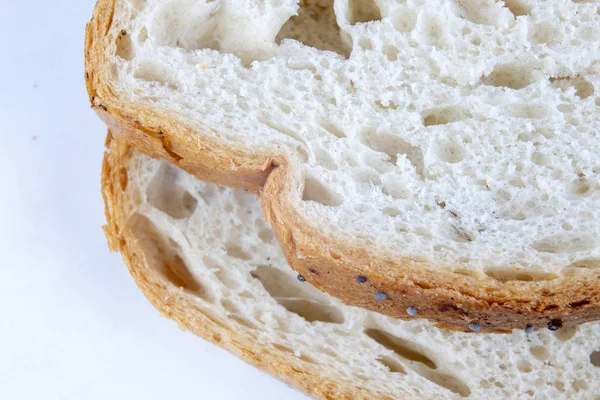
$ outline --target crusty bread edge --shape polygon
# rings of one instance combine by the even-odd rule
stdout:
[[[211,135],[204,134],[201,142],[193,141],[192,128],[170,117],[166,112],[120,101],[107,83],[111,78],[110,64],[106,57],[105,51],[108,41],[106,36],[110,29],[112,22],[116,0],[100,0],[96,5],[92,19],[86,26],[85,51],[85,82],[92,107],[116,137],[135,146],[137,150],[151,157],[164,159],[186,170],[204,180],[256,193],[263,185],[272,167],[281,156],[276,157],[271,150],[271,158],[265,157],[264,153],[251,151],[238,145],[214,139]]]
[[[265,215],[272,226],[291,266],[318,288],[350,304],[398,318],[408,318],[407,307],[417,307],[419,317],[425,317],[446,328],[468,331],[473,324],[481,328],[480,332],[507,332],[514,328],[545,327],[552,321],[567,326],[600,319],[600,271],[593,270],[571,277],[549,281],[527,282],[500,282],[488,277],[474,277],[457,274],[442,267],[409,260],[399,260],[376,249],[365,250],[358,241],[330,237],[304,219],[292,205],[296,202],[292,188],[294,183],[294,170],[285,154],[241,148],[194,131],[183,122],[159,110],[149,110],[138,104],[128,104],[118,99],[109,86],[109,64],[105,52],[108,42],[105,36],[109,30],[116,0],[99,0],[86,31],[86,82],[92,106],[117,138],[128,143],[144,154],[171,162],[201,179],[254,192],[260,192]],[[355,279],[358,274],[368,277],[367,283],[359,284]],[[388,300],[380,301],[375,298],[377,292],[385,293]],[[202,136],[202,142],[192,142],[192,138]]]
[[[107,224],[103,229],[111,250],[120,252],[135,282],[152,305],[163,315],[175,321],[181,329],[187,330],[225,349],[250,364],[293,386],[297,387],[313,397],[325,399],[391,399],[372,392],[368,388],[358,387],[353,382],[342,382],[329,379],[321,367],[303,361],[292,354],[283,352],[268,344],[259,343],[248,334],[243,327],[236,328],[231,321],[202,309],[189,293],[173,284],[151,267],[140,244],[140,240],[128,226],[128,222],[135,212],[128,207],[125,192],[127,184],[126,176],[132,151],[129,145],[117,141],[109,134],[106,142],[107,150],[104,157],[102,169],[102,194],[104,199]],[[398,393],[399,397],[403,397],[403,393]]]

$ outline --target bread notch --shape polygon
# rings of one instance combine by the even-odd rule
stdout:
[[[412,320],[402,321],[351,306],[318,290],[290,269],[265,220],[258,200],[250,194],[201,181],[167,163],[141,155],[128,146],[109,138],[103,169],[103,189],[108,223],[105,230],[112,249],[120,251],[136,283],[155,307],[181,327],[221,346],[248,362],[321,399],[511,399],[515,398],[566,399],[590,399],[600,397],[600,323],[590,323],[552,331],[541,329],[518,330],[511,334],[472,334],[439,329],[420,316],[420,310],[405,310]]]
[[[86,32],[86,81],[92,105],[116,137],[148,156],[164,159],[202,179],[260,194],[263,210],[291,266],[310,284],[349,304],[398,318],[411,319],[408,308],[444,327],[471,332],[500,332],[529,327],[560,329],[600,318],[600,15],[597,2],[553,0],[429,0],[401,2],[394,0],[214,0],[99,0]]]

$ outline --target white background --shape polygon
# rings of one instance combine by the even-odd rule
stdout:
[[[84,25],[92,14],[93,0],[0,0],[0,399],[84,400],[91,399],[262,399],[305,399],[303,395],[267,375],[252,368],[221,349],[177,328],[173,322],[159,316],[135,286],[118,254],[109,253],[101,228],[104,219],[99,180],[105,129],[89,107],[83,79]]]

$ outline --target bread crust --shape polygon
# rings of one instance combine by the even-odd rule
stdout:
[[[153,306],[165,316],[175,321],[181,329],[189,331],[229,351],[246,362],[266,372],[288,384],[298,387],[313,397],[325,399],[378,399],[391,400],[390,396],[377,394],[366,388],[357,386],[352,382],[343,382],[330,379],[325,371],[317,365],[304,362],[291,354],[256,340],[249,328],[233,324],[231,320],[218,315],[194,300],[194,295],[170,282],[153,267],[149,256],[144,250],[144,238],[136,235],[129,223],[135,212],[125,195],[126,185],[123,177],[127,170],[133,152],[129,145],[116,141],[109,133],[106,143],[107,150],[104,157],[102,169],[102,193],[105,203],[105,211],[107,223],[103,228],[111,250],[120,252],[135,282]],[[398,393],[398,399],[407,395]]]
[[[204,180],[260,194],[266,218],[272,226],[291,266],[315,286],[349,304],[398,318],[408,319],[407,307],[417,307],[419,317],[427,318],[442,327],[469,332],[473,326],[479,332],[508,332],[513,329],[523,329],[528,326],[545,327],[550,323],[567,326],[600,319],[600,270],[585,270],[579,275],[547,281],[515,281],[501,282],[489,277],[475,277],[458,274],[438,265],[429,265],[418,260],[399,259],[383,250],[365,246],[356,238],[340,238],[330,236],[302,216],[293,206],[297,202],[294,187],[295,168],[286,154],[275,149],[254,149],[244,148],[205,132],[196,131],[182,121],[160,110],[154,110],[140,104],[129,104],[119,99],[110,88],[110,65],[106,51],[110,39],[107,35],[111,24],[116,0],[100,0],[87,27],[85,56],[86,82],[92,106],[118,139],[128,143],[137,150],[149,156],[166,160]],[[367,283],[361,284],[355,280],[358,275],[367,277]],[[386,293],[387,300],[376,300],[377,292]]]

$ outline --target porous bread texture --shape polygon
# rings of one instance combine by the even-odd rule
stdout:
[[[355,307],[351,307],[299,280],[286,261],[262,215],[258,200],[250,194],[201,181],[173,166],[135,153],[129,148],[112,141],[105,157],[103,187],[109,224],[106,230],[109,242],[122,251],[136,281],[155,306],[178,322],[183,329],[189,329],[302,388],[310,394],[330,399],[391,399],[402,398],[451,399],[463,398],[484,399],[531,398],[591,399],[600,396],[600,323],[591,323],[556,331],[538,330],[528,335],[522,330],[509,335],[493,334],[474,335],[438,329],[423,319],[401,321]]]
[[[294,167],[292,207],[309,223],[329,235],[360,241],[364,247],[383,249],[397,258],[415,259],[450,270],[502,280],[532,281],[557,279],[579,262],[594,268],[600,265],[599,183],[600,165],[600,16],[597,2],[513,0],[381,1],[359,0],[319,1],[181,0],[146,1],[117,0],[110,30],[113,78],[111,88],[121,100],[157,108],[184,121],[197,131],[271,154],[284,154]]]
[[[99,0],[86,34],[86,81],[92,105],[114,134],[147,155],[165,159],[203,179],[260,193],[264,212],[291,266],[315,286],[350,304],[405,319],[407,306],[419,307],[419,315],[452,329],[467,330],[472,323],[489,332],[561,324],[567,326],[600,319],[600,273],[596,242],[597,167],[592,166],[597,153],[598,83],[598,47],[592,39],[598,27],[596,7],[588,2],[523,2],[493,3],[486,9],[478,2],[412,2],[369,5],[364,2],[306,3],[277,31],[264,22],[282,19],[281,14],[294,3],[231,4],[194,2]],[[274,35],[274,44],[247,33],[258,26]],[[541,30],[552,26],[559,35],[533,36],[533,25]],[[356,275],[369,276],[367,285],[355,286]],[[386,300],[378,300],[377,292],[386,293]]]

